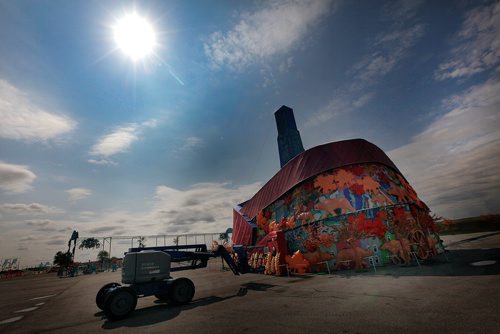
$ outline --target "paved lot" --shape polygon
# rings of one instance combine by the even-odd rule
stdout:
[[[364,273],[340,272],[333,275],[316,275],[297,277],[274,277],[252,274],[237,277],[228,272],[220,272],[220,262],[215,262],[207,269],[189,271],[181,273],[194,281],[197,291],[192,303],[181,308],[157,302],[154,297],[140,299],[136,311],[129,319],[113,322],[108,322],[94,304],[95,293],[103,284],[120,280],[120,273],[103,273],[96,275],[60,279],[53,275],[4,281],[0,282],[0,333],[92,333],[96,332],[129,333],[236,333],[248,332],[286,333],[375,333],[410,332],[497,333],[500,325],[500,234],[485,233],[481,234],[445,237],[446,243],[450,244],[449,263],[437,261],[418,267],[389,267]],[[487,260],[498,261],[493,265],[475,267],[469,263]],[[19,319],[9,323],[1,323],[10,319]]]

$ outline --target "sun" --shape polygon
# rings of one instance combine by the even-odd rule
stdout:
[[[117,46],[122,52],[134,62],[143,59],[152,54],[157,45],[156,33],[150,22],[136,13],[135,11],[119,19],[113,27],[114,39]]]

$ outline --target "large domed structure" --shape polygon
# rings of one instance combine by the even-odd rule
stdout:
[[[347,140],[325,144],[304,151],[296,128],[291,130],[293,142],[300,145],[290,149],[299,153],[287,161],[282,159],[282,168],[249,200],[235,207],[233,214],[233,243],[245,245],[256,245],[270,233],[283,230],[289,255],[299,250],[303,253],[334,254],[337,260],[349,265],[349,259],[342,261],[344,257],[342,251],[368,250],[367,255],[374,266],[389,262],[409,262],[417,255],[421,260],[436,254],[436,244],[439,237],[434,234],[434,222],[429,213],[429,209],[418,197],[414,190],[395,165],[383,151],[372,143],[362,139]],[[283,145],[284,139],[279,137],[280,157],[288,155],[281,152],[282,146],[289,150],[291,145]],[[276,113],[283,113],[283,108],[291,109],[282,106]],[[295,128],[295,121],[287,122]]]

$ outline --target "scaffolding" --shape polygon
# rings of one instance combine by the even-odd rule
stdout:
[[[94,236],[83,236],[78,239],[82,240],[90,238],[94,238],[102,242],[98,251],[107,251],[110,258],[112,257],[113,246],[113,242],[118,243],[121,241],[128,240],[130,241],[130,248],[145,247],[147,242],[148,243],[154,242],[154,244],[148,244],[148,246],[170,246],[177,245],[200,244],[205,244],[209,249],[212,245],[213,241],[217,241],[220,240],[221,233],[202,233],[198,234],[173,234],[151,235],[118,236],[102,236],[98,237]]]

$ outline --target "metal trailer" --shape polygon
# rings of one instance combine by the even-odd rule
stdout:
[[[96,305],[103,310],[108,319],[113,320],[123,319],[135,310],[138,298],[153,296],[161,300],[167,300],[174,304],[181,305],[189,303],[193,298],[195,291],[194,283],[189,278],[170,278],[170,272],[198,269],[207,267],[209,258],[222,257],[235,275],[246,272],[246,265],[242,268],[238,267],[228,252],[222,245],[215,251],[208,251],[205,244],[169,246],[156,247],[132,248],[125,254],[124,265],[122,273],[122,283],[108,283],[99,290],[96,296]],[[246,264],[246,254],[243,248],[234,249],[240,257],[240,263]],[[172,267],[170,263],[178,263],[181,265]]]

